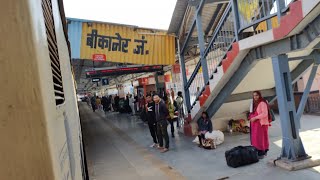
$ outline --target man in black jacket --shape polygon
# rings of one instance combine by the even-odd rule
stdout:
[[[167,117],[169,114],[168,110],[164,102],[160,98],[158,95],[154,95],[153,100],[154,98],[155,106],[155,117],[157,124],[157,129],[159,145],[159,149],[160,149],[162,153],[167,152],[169,149],[169,138],[167,130]],[[163,147],[163,138],[165,141],[165,147]]]
[[[115,111],[119,111],[119,105],[120,99],[118,95],[116,95],[114,99],[115,103],[115,109],[114,107]]]
[[[101,104],[103,105],[103,109],[105,113],[109,110],[108,109],[109,106],[107,97],[103,96],[101,100]]]
[[[149,147],[158,147],[157,132],[157,124],[155,116],[155,103],[153,101],[151,94],[147,94],[146,97],[147,102],[146,106],[147,120],[150,132],[154,143]]]

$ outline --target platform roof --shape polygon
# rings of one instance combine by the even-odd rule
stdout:
[[[168,31],[168,33],[174,33],[180,40],[185,39],[192,25],[195,18],[196,9],[200,2],[200,0],[177,0],[177,1],[171,21]],[[208,42],[224,11],[229,2],[228,0],[206,0],[201,14],[202,20],[202,27],[206,38],[204,39]],[[188,47],[187,57],[189,56],[190,58],[199,54],[199,52],[197,49],[198,40],[197,39],[197,28],[195,28],[192,34]]]
[[[77,85],[77,93],[81,93],[85,91],[93,91],[97,90],[101,88],[101,82],[99,87],[96,86],[97,83],[93,83],[91,78],[87,78],[86,75],[86,70],[91,70],[89,69],[97,68],[112,67],[121,66],[121,64],[102,61],[100,62],[90,60],[80,59],[72,59],[72,63],[74,75]],[[122,75],[118,75],[106,77],[109,79],[109,85],[111,86],[116,84],[116,80],[122,83],[132,79],[138,78],[148,74],[150,73],[135,73],[137,74]]]

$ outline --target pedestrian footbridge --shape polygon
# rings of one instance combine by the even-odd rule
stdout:
[[[188,116],[185,126],[185,134],[195,134],[196,130],[195,122],[203,111],[207,111],[212,118],[213,125],[217,129],[225,129],[228,121],[232,118],[238,119],[246,117],[244,112],[248,110],[251,102],[251,93],[255,90],[261,90],[263,95],[270,101],[278,100],[281,119],[288,120],[282,123],[283,131],[287,128],[293,131],[284,132],[284,137],[287,132],[289,137],[297,133],[300,126],[300,119],[305,102],[302,100],[297,112],[295,108],[292,88],[291,84],[295,83],[306,71],[312,69],[309,82],[310,87],[320,61],[319,50],[320,34],[320,0],[252,0],[211,1],[199,0],[189,1],[189,3],[178,0],[169,31],[175,32],[179,39],[179,56],[181,65]],[[190,61],[196,62],[191,74],[187,75],[186,70]],[[305,100],[310,90],[307,85],[304,95]]]

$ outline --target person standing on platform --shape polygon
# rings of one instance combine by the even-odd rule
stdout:
[[[111,94],[109,97],[110,98],[111,106],[111,111],[113,111],[114,113],[115,109],[114,111],[115,107],[115,103],[114,98]]]
[[[171,134],[173,138],[175,137],[174,132],[175,131],[174,126],[174,122],[176,119],[175,113],[176,109],[174,105],[172,103],[170,99],[171,98],[168,98],[166,103],[166,107],[167,107],[169,113],[167,117],[168,120],[170,124],[171,128]]]
[[[101,107],[101,99],[98,95],[96,98],[96,106],[98,110],[99,110],[103,109]]]
[[[91,106],[94,113],[96,109],[96,96],[92,96],[91,99]]]
[[[114,109],[115,111],[119,111],[119,103],[120,99],[118,95],[116,95],[114,99],[115,104]]]
[[[134,107],[134,98],[132,94],[130,94],[129,99],[129,104],[131,109],[132,115],[135,115],[136,113],[136,111]]]
[[[132,112],[132,110],[130,106],[130,100],[129,95],[126,95],[124,102],[125,102],[124,108],[126,113],[131,114]]]
[[[129,102],[130,107],[132,112],[132,115],[135,115],[136,114],[135,105],[135,100],[133,95],[130,95]]]
[[[160,149],[162,153],[167,152],[169,149],[169,138],[167,130],[167,117],[169,114],[168,110],[165,103],[161,99],[159,96],[160,95],[154,95],[153,100],[154,98],[155,106],[155,114],[157,125],[157,129],[159,145],[159,149]],[[163,138],[165,141],[165,147],[163,147]]]
[[[141,91],[138,97],[138,106],[140,111],[144,110],[143,109],[143,105],[144,107],[145,103],[143,99],[144,97],[142,96],[144,96],[142,92]]]
[[[136,113],[139,112],[138,101],[139,103],[138,99],[138,95],[135,95],[134,98],[134,108]]]
[[[158,143],[157,128],[157,124],[155,114],[155,103],[154,103],[151,95],[149,94],[146,95],[147,102],[146,106],[147,120],[150,132],[151,135],[153,139],[153,144],[149,147],[157,147],[159,146]]]
[[[258,155],[261,160],[267,153],[269,149],[269,142],[268,129],[270,125],[271,121],[271,116],[269,112],[268,102],[263,98],[260,91],[254,91],[253,94],[253,106],[250,110],[251,113],[249,114],[250,126],[251,143],[258,151]]]
[[[175,93],[173,88],[171,88],[171,93],[172,101],[176,100],[175,99],[174,96],[175,98]]]
[[[106,97],[107,99],[107,111],[111,111],[112,109],[111,102],[112,96],[111,95]]]
[[[178,92],[178,97],[176,99],[177,106],[178,112],[178,114],[177,127],[180,128],[180,123],[181,125],[180,121],[184,122],[182,121],[184,121],[184,117],[183,102],[184,104],[183,96],[181,91]]]
[[[103,96],[101,100],[101,103],[103,107],[104,112],[106,113],[108,109],[109,104],[108,106],[108,100],[106,96]]]

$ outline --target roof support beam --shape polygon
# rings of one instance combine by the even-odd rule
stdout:
[[[204,6],[206,0],[201,0],[197,7],[197,12],[196,10],[195,16],[193,20],[192,24],[189,30],[186,38],[181,49],[180,50],[180,54],[182,54],[182,56],[185,52],[185,50],[187,46],[191,36],[192,36],[192,34],[196,25],[196,20],[199,14],[200,16],[202,11],[202,10]]]
[[[183,54],[184,54],[186,48],[189,40],[190,40],[190,38],[194,30],[196,23],[196,21],[194,20],[191,26],[189,31],[188,32],[187,36],[182,46],[180,53]]]
[[[217,8],[214,13],[206,29],[204,33],[205,35],[209,35],[208,34],[210,31],[219,13],[223,5],[222,4],[218,4]]]
[[[190,93],[188,87],[186,90],[185,88],[187,84],[188,80],[187,81],[186,69],[185,62],[185,58],[184,54],[180,52],[180,47],[179,42],[176,44],[178,44],[178,48],[179,60],[180,68],[182,75],[182,81],[184,89],[183,91],[183,95],[185,100],[184,103],[186,107],[188,112],[191,108],[190,97]],[[179,40],[177,39],[178,42]]]

